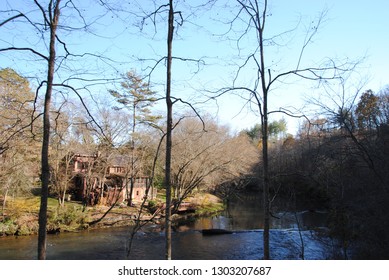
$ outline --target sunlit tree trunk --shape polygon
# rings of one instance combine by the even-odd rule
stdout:
[[[173,103],[171,99],[171,77],[172,55],[172,48],[174,25],[174,20],[173,1],[171,0],[169,2],[168,32],[167,43],[167,71],[166,94],[167,118],[166,145],[165,173],[166,202],[166,219],[165,223],[166,245],[166,259],[169,260],[171,259],[172,244],[171,237],[171,161],[172,139],[172,111]]]
[[[46,230],[47,220],[47,213],[48,191],[50,177],[49,154],[50,123],[50,110],[52,90],[53,86],[56,52],[55,50],[56,34],[60,12],[59,5],[61,0],[57,0],[54,4],[53,10],[49,10],[50,37],[48,66],[46,92],[44,102],[43,125],[43,136],[41,156],[41,198],[39,214],[38,246],[38,259],[42,260],[46,259],[46,244],[47,234]],[[52,8],[50,4],[48,8]]]

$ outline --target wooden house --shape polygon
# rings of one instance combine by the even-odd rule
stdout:
[[[147,196],[148,199],[154,199],[156,195],[155,189],[151,184],[150,178],[146,176],[135,176],[131,179],[131,173],[126,164],[127,157],[119,155],[113,156],[108,161],[101,160],[98,155],[77,153],[73,155],[71,163],[72,177],[72,185],[70,192],[72,199],[82,201],[86,205],[92,206],[97,204],[106,205],[110,205],[127,201],[129,197],[131,185],[133,186],[131,198],[133,202],[141,202]]]

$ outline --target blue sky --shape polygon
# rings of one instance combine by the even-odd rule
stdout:
[[[344,0],[340,1],[317,0],[313,1],[269,1],[272,15],[268,22],[267,31],[271,33],[273,28],[277,30],[286,30],[301,18],[301,28],[297,32],[290,47],[285,48],[274,55],[282,57],[283,62],[289,59],[293,65],[297,56],[285,56],[283,52],[290,53],[301,48],[301,40],[304,35],[304,25],[309,24],[310,20],[323,10],[327,10],[326,20],[305,53],[303,60],[309,65],[314,65],[326,57],[337,58],[341,59],[346,57],[352,60],[366,57],[358,69],[354,79],[368,79],[363,89],[371,89],[377,92],[389,83],[386,73],[386,65],[389,60],[389,53],[387,49],[389,42],[389,33],[387,29],[389,25],[389,1],[354,1]],[[286,89],[281,87],[279,91],[275,90],[270,100],[273,109],[291,104],[299,109],[305,105],[305,99],[312,95],[316,97],[321,94],[320,90],[311,91],[312,83],[305,83],[300,81],[298,85],[288,85]],[[240,123],[249,127],[251,123],[256,120],[251,113],[237,117],[233,122],[238,128]],[[289,124],[290,132],[294,133],[298,125],[296,120],[286,118]],[[285,95],[285,91],[291,92]]]
[[[285,0],[269,1],[269,16],[265,32],[269,36],[274,35],[297,26],[295,32],[281,38],[286,46],[266,49],[266,58],[278,71],[289,70],[296,65],[298,54],[303,42],[306,29],[322,10],[327,10],[326,19],[304,54],[303,63],[313,67],[328,57],[340,59],[348,58],[354,60],[366,57],[358,69],[357,79],[368,79],[363,88],[378,91],[389,83],[386,75],[386,64],[389,60],[387,48],[389,44],[389,35],[387,29],[389,25],[389,2],[384,0],[359,1],[343,0],[317,0],[313,1],[301,0],[289,1]],[[149,21],[142,35],[134,24],[140,20],[130,13],[113,15],[107,13],[103,18],[97,17],[105,12],[90,1],[81,1],[87,20],[99,19],[89,30],[99,35],[87,34],[82,32],[62,33],[72,51],[80,53],[87,52],[101,54],[113,60],[104,62],[90,58],[70,61],[67,65],[71,71],[59,73],[58,79],[64,78],[70,72],[74,75],[86,67],[90,73],[89,77],[113,77],[133,68],[140,73],[155,62],[142,61],[138,59],[158,59],[166,54],[165,32],[165,23],[159,22],[156,29]],[[173,61],[173,95],[197,102],[204,100],[204,89],[215,89],[230,85],[239,59],[235,43],[214,35],[228,28],[221,22],[227,20],[229,13],[220,7],[229,1],[221,1],[209,11],[189,17],[182,27],[178,28],[173,47],[174,55],[203,60],[206,65],[200,64],[199,73],[195,74],[198,69],[196,63]],[[254,111],[244,106],[244,101],[234,96],[224,96],[219,101],[206,104],[198,103],[197,108],[203,113],[209,112],[236,131],[251,127],[259,120]],[[313,84],[300,81],[295,83],[291,80],[290,84],[278,85],[270,95],[270,109],[289,106],[300,108],[304,106],[304,99],[312,95],[320,94],[320,90],[312,90]],[[14,56],[2,53],[0,57],[0,67],[12,67],[27,76],[43,73],[45,69],[30,56],[18,54]],[[42,41],[32,33],[30,29],[19,29],[17,33],[10,24],[8,28],[0,27],[0,48],[5,47],[11,43],[32,44],[45,51]],[[165,67],[162,63],[153,73],[152,82],[159,93],[164,94]],[[92,87],[93,95],[103,95],[114,86],[109,84]],[[16,4],[12,1],[7,0],[0,3],[0,10],[4,11]],[[295,132],[299,122],[287,118],[291,134]],[[67,17],[64,13],[63,22],[75,24],[79,24],[77,17]],[[253,84],[249,71],[241,83]],[[177,107],[175,112],[184,112],[189,108]],[[21,9],[29,5],[27,0],[22,2]],[[185,8],[180,4],[176,7],[182,9],[185,18]],[[137,1],[138,5],[150,5],[143,1]],[[163,102],[159,108],[163,111]],[[194,1],[190,3],[198,3],[203,1]],[[281,116],[274,116],[275,120]],[[143,9],[152,9],[147,6]]]
[[[316,1],[269,1],[272,17],[268,19],[267,32],[271,33],[289,29],[301,18],[301,24],[291,44],[279,51],[274,53],[275,57],[281,57],[281,63],[294,65],[297,56],[292,53],[300,51],[304,32],[304,26],[310,23],[313,18],[325,8],[327,11],[326,20],[305,53],[303,60],[308,65],[314,65],[327,57],[342,59],[346,57],[353,60],[365,57],[364,61],[359,67],[353,79],[368,79],[363,89],[371,89],[377,92],[389,83],[386,73],[386,65],[389,60],[389,53],[387,49],[389,42],[389,33],[387,29],[389,25],[389,1],[350,1],[346,0],[338,1],[314,0]],[[289,105],[299,108],[305,106],[305,99],[310,96],[316,97],[321,94],[320,90],[312,90],[313,84],[300,81],[295,85],[288,85],[275,90],[270,98],[272,108],[275,109]],[[250,128],[257,119],[251,112],[244,111],[232,120],[234,127],[246,126]],[[294,119],[287,118],[291,134],[295,132],[299,123]],[[230,105],[221,113],[225,116],[232,115],[234,106]],[[269,49],[268,53],[271,57],[273,49]],[[277,118],[282,116],[274,116]]]

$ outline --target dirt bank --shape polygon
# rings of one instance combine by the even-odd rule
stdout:
[[[122,226],[133,225],[139,215],[140,203],[130,207],[123,205],[116,206],[107,213],[109,206],[97,206],[84,208],[79,202],[67,202],[64,207],[60,207],[55,199],[49,199],[47,230],[49,234],[57,234],[61,232],[71,232],[96,228]],[[39,197],[28,197],[30,198],[16,199],[9,203],[0,220],[0,236],[17,235],[28,235],[37,234],[38,230]],[[223,205],[218,198],[209,194],[200,194],[191,198],[186,201],[194,207],[194,211],[190,214],[186,213],[177,214],[173,215],[174,221],[180,223],[186,219],[215,214],[223,209]],[[156,201],[153,208],[144,207],[141,216],[141,220],[158,224],[163,223],[163,212],[155,213],[159,205],[164,204],[160,201]]]

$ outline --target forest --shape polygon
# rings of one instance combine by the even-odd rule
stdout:
[[[133,197],[139,194],[138,183],[145,183],[145,192],[140,201],[139,219],[144,207],[156,214],[153,200],[148,198],[154,187],[163,198],[166,244],[166,259],[171,259],[171,239],[172,217],[189,199],[200,193],[212,194],[225,201],[241,191],[261,193],[264,214],[263,259],[271,259],[270,238],[270,221],[273,217],[273,202],[279,198],[286,199],[291,208],[324,209],[328,214],[326,235],[334,239],[339,250],[333,257],[341,259],[389,259],[388,213],[389,157],[389,86],[374,89],[366,88],[359,71],[363,58],[324,58],[318,64],[303,59],[326,19],[327,11],[321,12],[300,29],[300,23],[287,31],[272,30],[271,1],[199,1],[195,4],[184,1],[153,1],[150,5],[115,1],[47,1],[33,0],[24,6],[8,1],[0,9],[0,121],[0,198],[1,206],[0,235],[22,233],[21,212],[28,208],[27,198],[40,198],[35,232],[38,236],[38,259],[45,259],[48,226],[54,220],[49,206],[55,199],[62,220],[78,219],[64,204],[76,200],[85,208],[97,205],[109,206],[107,213],[115,207],[133,208]],[[231,48],[228,58],[206,55],[196,57],[198,44],[191,53],[174,47],[189,39],[184,34],[193,28]],[[222,98],[238,99],[241,103],[237,107],[255,114],[256,120],[250,127],[234,129],[219,120],[208,108],[222,109]],[[312,92],[301,109],[273,106],[272,101],[288,94],[289,85],[302,83],[307,92]],[[279,49],[289,47],[297,37],[301,40],[293,63],[282,65]],[[93,40],[113,41],[120,36],[127,36],[126,44],[118,46],[113,44],[102,50]],[[215,26],[224,26],[224,30],[211,30],[202,20],[224,15],[216,20]],[[132,48],[138,41],[141,49],[151,45],[152,51],[146,54]],[[298,119],[298,129],[291,134],[288,125]],[[304,36],[294,37],[295,32],[301,32]],[[135,229],[142,227],[138,218]],[[273,48],[276,55],[266,51]],[[226,78],[227,65],[231,70]]]

